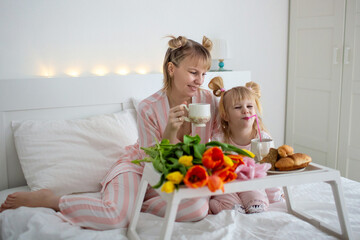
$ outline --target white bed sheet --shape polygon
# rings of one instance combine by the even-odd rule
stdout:
[[[305,239],[336,239],[311,225],[286,212],[284,203],[272,204],[268,212],[246,215],[231,211],[223,211],[217,215],[210,215],[201,221],[192,223],[175,223],[172,239],[187,239],[191,240],[206,239]],[[86,230],[62,221],[53,210],[44,208],[29,208],[24,207],[14,210],[8,210],[0,214],[0,222],[1,236],[3,240],[12,239],[126,239],[126,229],[121,229],[102,231]],[[329,184],[323,183],[314,183],[291,187],[293,197],[298,202],[297,208],[304,209],[310,214],[319,218],[323,218],[328,223],[340,229],[334,202]],[[354,239],[360,239],[360,183],[342,177],[342,182],[349,219]],[[141,213],[139,224],[137,229],[142,239],[157,239],[163,222],[162,218],[149,214]]]

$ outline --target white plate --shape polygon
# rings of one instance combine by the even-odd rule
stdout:
[[[274,170],[276,171],[270,170],[268,170],[267,173],[274,174],[281,174],[290,173],[301,172],[305,170],[307,168],[305,167],[303,168],[298,169],[287,171],[282,171]]]

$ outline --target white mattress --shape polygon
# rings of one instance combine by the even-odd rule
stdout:
[[[175,223],[172,239],[215,239],[308,239],[337,239],[292,215],[286,213],[285,203],[272,204],[268,212],[247,215],[238,213],[234,211],[223,211],[217,215],[210,215],[201,221],[192,223]],[[126,229],[121,229],[102,231],[86,230],[62,221],[53,210],[44,208],[29,208],[23,207],[15,210],[8,210],[0,214],[0,226],[2,239],[120,239],[126,239]],[[297,202],[297,208],[306,209],[307,213],[322,219],[327,223],[340,229],[337,219],[336,209],[329,185],[324,183],[316,183],[291,187],[294,198]],[[347,209],[354,239],[360,239],[360,183],[342,178],[343,187]],[[141,239],[157,239],[163,222],[162,218],[149,214],[141,213],[138,229]],[[0,194],[0,199],[2,198],[3,190]]]

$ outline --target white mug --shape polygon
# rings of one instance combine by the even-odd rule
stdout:
[[[181,106],[185,107],[188,112],[188,117],[183,118],[186,119],[184,120],[192,123],[197,127],[205,127],[207,122],[210,120],[211,116],[210,108],[210,104],[200,103],[190,103],[188,107],[184,104],[181,104]]]
[[[260,162],[264,156],[265,157],[269,152],[270,148],[274,148],[274,141],[271,139],[262,139],[261,143],[260,140],[260,139],[252,139],[251,142],[251,152],[255,154],[255,159],[254,157],[255,162]]]

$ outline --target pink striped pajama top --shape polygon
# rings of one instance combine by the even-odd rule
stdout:
[[[143,167],[131,163],[132,160],[144,158],[146,156],[143,150],[140,149],[140,146],[147,147],[155,145],[156,141],[155,139],[161,141],[167,124],[169,109],[170,109],[168,99],[166,93],[160,90],[139,103],[137,117],[138,133],[138,140],[136,144],[126,147],[124,153],[107,174],[101,183],[103,187],[102,190],[103,192],[106,186],[113,178],[122,173],[129,172],[134,172],[142,175]],[[191,98],[193,103],[209,103],[211,106],[211,120],[206,125],[206,127],[192,127],[192,136],[199,135],[203,143],[208,142],[214,134],[219,132],[219,127],[217,115],[218,115],[218,100],[210,91],[203,89],[199,89],[195,95]]]

